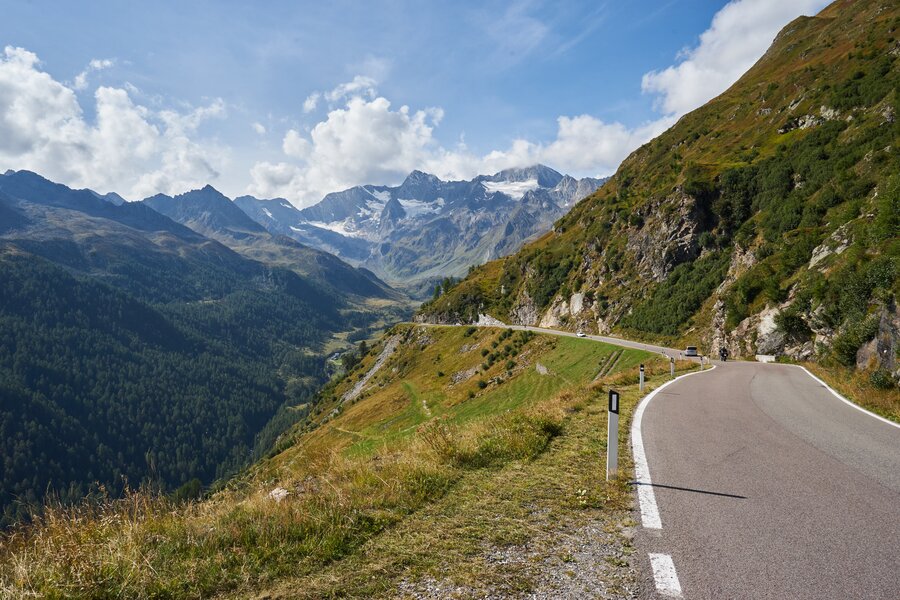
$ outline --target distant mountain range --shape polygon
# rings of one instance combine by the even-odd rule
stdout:
[[[243,256],[268,264],[287,268],[301,275],[313,278],[326,288],[333,289],[338,295],[349,294],[367,298],[387,298],[401,301],[402,295],[392,289],[367,270],[354,268],[330,253],[306,246],[289,237],[275,233],[270,233],[261,225],[252,219],[233,202],[212,187],[208,185],[203,188],[172,197],[160,194],[144,199],[143,204],[200,234],[219,242]]]
[[[281,431],[306,413],[316,389],[329,377],[325,354],[411,315],[409,299],[376,275],[411,281],[404,291],[425,295],[434,280],[464,273],[472,266],[516,250],[525,240],[551,226],[577,199],[594,191],[601,181],[566,177],[544,166],[506,171],[467,182],[445,182],[417,170],[399,187],[363,186],[327,196],[317,205],[301,211],[282,200],[263,201],[245,197],[233,202],[210,186],[175,196],[159,194],[138,202],[126,202],[117,194],[72,189],[28,171],[7,171],[0,180],[0,431],[16,432],[0,439],[0,455],[15,458],[0,475],[0,526],[23,517],[24,505],[13,501],[40,502],[49,488],[65,501],[77,500],[97,482],[114,492],[152,477],[169,490],[196,479],[209,484],[267,448]]]
[[[578,201],[594,192],[606,180],[593,178],[575,179],[542,165],[527,168],[509,169],[490,176],[482,175],[468,181],[444,181],[430,174],[414,170],[399,187],[364,185],[329,194],[316,205],[299,210],[283,199],[262,200],[249,196],[238,197],[234,203],[271,233],[284,235],[316,248],[330,252],[357,266],[364,266],[394,286],[419,296],[429,293],[435,281],[447,276],[464,276],[470,267],[516,251],[525,241],[547,230]]]

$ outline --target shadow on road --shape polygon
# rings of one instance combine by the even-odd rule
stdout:
[[[725,497],[739,499],[747,499],[747,496],[726,493],[695,489],[676,486],[673,486],[656,483],[649,484],[642,482],[630,482],[630,485],[649,485],[652,487],[691,492],[696,493],[710,495]]]

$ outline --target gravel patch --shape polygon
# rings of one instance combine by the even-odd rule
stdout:
[[[543,599],[636,599],[636,573],[631,556],[632,529],[606,525],[600,520],[570,528],[566,526],[551,532],[541,532],[526,545],[488,548],[481,556],[472,559],[486,562],[492,571],[516,574],[507,581],[498,576],[499,583],[476,587],[428,577],[415,581],[404,580],[399,584],[395,597],[401,599],[434,600],[449,598],[489,600],[500,599],[534,600]]]

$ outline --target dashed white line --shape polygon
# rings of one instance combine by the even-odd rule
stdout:
[[[671,555],[650,553],[649,556],[656,588],[659,593],[664,596],[676,598],[682,597],[682,591]]]
[[[635,477],[643,527],[649,529],[661,529],[662,525],[653,489],[647,460],[642,441],[641,424],[644,411],[655,395],[679,379],[700,373],[705,373],[711,370],[697,371],[682,375],[662,385],[643,398],[635,411],[632,422],[631,432],[633,456],[635,465]]]

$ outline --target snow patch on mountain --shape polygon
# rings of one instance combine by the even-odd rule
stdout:
[[[283,212],[268,204],[275,219],[267,219],[261,209],[265,201],[247,207],[270,228],[290,235],[302,243],[334,253],[355,265],[366,267],[380,277],[422,296],[430,296],[433,290],[431,282],[449,276],[463,276],[471,266],[514,252],[527,240],[545,231],[576,202],[599,187],[601,180],[565,176],[545,166],[537,165],[527,168],[509,169],[490,175],[481,175],[469,181],[445,181],[421,171],[413,171],[400,186],[361,185],[327,195],[316,205],[294,212]]]
[[[363,233],[356,229],[354,224],[351,219],[346,219],[342,221],[335,222],[308,221],[306,224],[314,227],[334,232],[344,236],[354,238],[363,237]],[[292,226],[289,228],[298,233],[303,233],[302,229]]]
[[[408,218],[415,218],[422,215],[438,213],[443,207],[445,202],[443,198],[438,198],[434,203],[413,199],[401,199],[397,199],[405,211]]]
[[[539,186],[537,179],[530,179],[523,181],[501,181],[497,182],[491,181],[483,181],[482,184],[488,193],[493,193],[497,192],[502,193],[515,200],[519,200],[529,191],[536,190]]]
[[[380,221],[380,216],[387,202],[390,198],[389,193],[385,192],[380,192],[377,194],[388,194],[388,198],[384,200],[377,196],[378,200],[372,201],[368,201],[365,205],[360,207],[357,216],[365,218],[371,218],[376,222]]]

